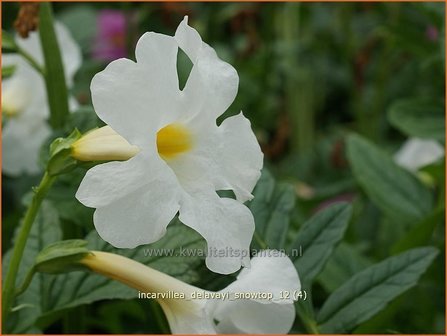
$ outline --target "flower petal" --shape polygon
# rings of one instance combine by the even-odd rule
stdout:
[[[175,34],[175,38],[179,46],[187,55],[193,63],[193,67],[183,91],[185,103],[184,105],[185,109],[184,117],[192,117],[197,114],[204,116],[209,116],[214,119],[224,113],[234,100],[238,89],[239,78],[235,69],[229,64],[219,59],[219,58],[213,49],[201,40],[200,36],[195,29],[191,28],[187,23],[187,17],[185,17],[178,27]]]
[[[411,138],[406,141],[394,156],[396,163],[405,168],[411,171],[417,171],[418,169],[435,162],[444,157],[444,148],[437,142],[433,140],[429,140],[416,138]]]
[[[2,131],[2,153],[3,157],[2,164],[2,171],[12,176],[17,176],[23,172],[33,174],[40,172],[40,168],[38,163],[40,148],[51,132],[49,127],[44,120],[38,119],[25,120],[21,119],[12,119],[8,120]]]
[[[220,311],[213,317],[219,321],[216,327],[218,333],[225,334],[243,333],[250,334],[287,334],[290,330],[293,324],[295,317],[295,309],[293,304],[262,304],[257,302],[246,300],[237,300],[224,308],[228,308]]]
[[[97,208],[94,214],[94,224],[97,231],[101,238],[118,248],[133,248],[137,246],[154,242],[160,239],[166,232],[166,227],[177,212],[179,208],[179,204],[175,187],[169,185],[163,180],[154,180],[148,186],[136,190],[125,197],[115,201],[106,206]]]
[[[224,178],[217,181],[216,189],[232,189],[240,202],[244,202],[253,198],[251,192],[255,186],[261,175],[261,171],[263,164],[263,154],[256,138],[250,126],[250,122],[241,112],[241,114],[225,119],[218,129],[218,135],[215,139],[216,146],[220,143],[221,152],[215,151],[214,156],[217,166],[221,169],[220,174]]]
[[[173,188],[177,190],[178,188],[175,176],[163,160],[159,158],[157,154],[151,155],[147,155],[147,153],[140,153],[127,161],[118,161],[110,162],[95,166],[88,171],[82,181],[76,194],[76,198],[87,207],[103,207],[127,197],[144,189],[149,190],[153,187],[153,183],[158,183],[162,180],[165,185],[166,190]],[[167,192],[162,187],[162,194]]]
[[[7,115],[7,109],[13,108],[17,109],[17,116],[23,117],[23,122],[37,118],[41,120],[49,116],[49,112],[45,88],[45,84],[41,75],[34,70],[24,59],[15,55],[4,55],[1,62],[13,67],[14,65],[15,69],[13,76],[2,81],[2,108]]]
[[[221,126],[201,124],[199,120],[194,119],[186,126],[191,129],[195,135],[195,145],[192,151],[168,163],[176,173],[180,181],[186,189],[190,185],[197,185],[212,184],[215,190],[233,190],[238,201],[243,202],[252,199],[252,191],[261,174],[263,162],[263,154],[251,128],[249,120],[241,114],[225,119]]]
[[[181,203],[180,214],[179,218],[183,223],[192,228],[202,235],[208,243],[208,255],[206,259],[206,264],[209,269],[215,272],[223,274],[229,274],[239,270],[241,266],[249,266],[249,245],[251,241],[254,230],[254,219],[249,209],[242,204],[232,199],[226,198],[219,198],[217,194],[213,191],[209,192],[205,188],[192,191],[188,194],[184,193],[183,199]]]
[[[77,191],[76,198],[84,205],[90,207],[103,207],[110,204],[115,201],[125,198],[130,194],[146,186],[151,181],[146,181],[146,174],[144,170],[145,161],[142,156],[138,155],[129,160],[121,162],[119,161],[110,162],[98,165],[88,170]]]
[[[139,39],[136,49],[137,63],[127,59],[119,59],[109,64],[106,69],[94,76],[91,86],[93,105],[98,116],[132,144],[141,147],[148,147],[151,137],[155,139],[156,131],[174,120],[176,115],[180,110],[180,93],[176,69],[177,42],[171,37],[160,34],[146,33]]]
[[[216,333],[213,322],[210,315],[206,314],[206,301],[195,299],[187,302],[165,302],[161,300],[159,302],[164,312],[169,323],[172,334],[214,334]]]
[[[258,255],[251,259],[251,268],[245,268],[241,271],[236,280],[220,292],[233,294],[237,293],[254,293],[270,294],[274,297],[271,301],[261,298],[228,300],[222,301],[213,301],[209,303],[209,308],[215,319],[219,321],[217,328],[222,333],[232,332],[231,325],[243,333],[287,333],[292,326],[295,316],[295,310],[293,304],[293,294],[301,289],[300,281],[296,270],[292,262],[284,253],[273,250],[262,250]],[[290,299],[283,298],[285,292],[290,293]]]
[[[251,268],[244,268],[239,274],[236,281],[231,284],[222,291],[231,293],[244,292],[272,293],[274,302],[281,304],[289,303],[293,303],[293,298],[283,298],[280,292],[288,291],[290,294],[301,290],[301,285],[299,277],[295,267],[292,262],[284,253],[274,250],[261,250],[256,256],[251,259]],[[263,299],[255,299],[253,300],[262,303],[269,303],[270,301]]]

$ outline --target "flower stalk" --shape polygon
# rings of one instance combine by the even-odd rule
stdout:
[[[45,173],[39,185],[35,190],[34,195],[25,215],[23,222],[16,239],[13,248],[12,256],[10,262],[3,287],[2,297],[3,297],[2,315],[4,320],[8,320],[7,319],[12,307],[14,299],[17,293],[15,288],[17,275],[24,250],[32,225],[37,215],[39,209],[52,184],[54,183],[55,177]]]

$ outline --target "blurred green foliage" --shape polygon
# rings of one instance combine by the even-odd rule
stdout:
[[[320,253],[295,262],[298,270],[316,268],[314,274],[300,274],[312,296],[313,304],[323,325],[323,331],[366,333],[445,333],[445,274],[444,253],[440,253],[417,286],[401,295],[377,314],[350,326],[348,330],[328,328],[330,305],[337,307],[337,296],[353,281],[351,277],[361,271],[362,287],[370,277],[371,266],[387,269],[385,259],[418,246],[432,246],[445,251],[445,162],[439,162],[423,168],[419,174],[409,173],[395,164],[391,156],[410,135],[435,139],[445,145],[444,108],[445,32],[444,3],[84,3],[53,3],[56,17],[67,25],[83,50],[84,62],[76,77],[72,93],[83,106],[81,111],[72,115],[64,133],[66,137],[76,126],[82,133],[101,124],[92,111],[89,87],[92,76],[108,64],[92,57],[97,27],[96,18],[102,9],[122,10],[128,20],[126,43],[127,57],[134,58],[135,43],[144,32],[151,31],[172,35],[184,15],[221,57],[236,68],[240,77],[239,91],[235,102],[220,120],[242,110],[249,119],[265,154],[265,171],[254,193],[256,197],[249,205],[256,219],[258,239],[254,239],[253,248],[265,244],[274,248],[286,248],[310,242],[309,236],[321,238]],[[23,324],[12,326],[18,332],[75,333],[159,333],[167,330],[148,311],[157,312],[158,307],[142,300],[116,300],[130,297],[134,294],[114,288],[124,286],[107,283],[107,293],[95,291],[95,278],[86,282],[85,297],[73,290],[82,290],[85,275],[79,274],[72,280],[82,282],[69,288],[59,297],[47,287],[61,287],[66,275],[50,278],[41,274],[28,296],[42,289],[47,296],[34,311],[21,312]],[[61,177],[52,190],[36,225],[25,267],[44,245],[59,239],[86,239],[96,248],[107,248],[93,230],[92,211],[78,203],[74,195],[86,170]],[[11,247],[13,234],[24,208],[22,200],[39,177],[25,176],[14,178],[3,176],[2,253]],[[207,289],[219,289],[232,280],[210,272],[196,259],[191,265],[159,264],[159,268]],[[2,7],[3,30],[11,31],[18,9],[17,3],[5,3]],[[192,65],[184,54],[180,54],[178,62],[181,86],[185,81]],[[330,207],[309,220],[317,212],[336,201],[349,201],[351,206]],[[398,261],[410,273],[416,262],[401,257]],[[291,333],[307,332],[298,318]],[[300,317],[313,316],[312,308],[300,307]],[[380,284],[373,284],[384,302],[388,300]],[[415,279],[399,275],[398,281],[414,284]],[[422,255],[423,262],[434,257],[429,247],[426,255]],[[195,242],[191,233],[184,233],[185,239]],[[36,325],[25,324],[38,316]],[[421,178],[421,174],[429,175],[430,183]],[[343,217],[352,210],[352,218]],[[2,69],[3,76],[12,69]],[[141,261],[156,267],[150,260]],[[328,304],[327,298],[337,292]]]

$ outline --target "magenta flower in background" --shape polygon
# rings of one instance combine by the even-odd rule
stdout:
[[[109,61],[124,57],[126,56],[126,44],[127,22],[125,15],[120,10],[101,10],[97,17],[97,32],[92,51],[94,59]]]
[[[439,36],[439,32],[437,28],[435,26],[431,25],[427,26],[425,34],[426,34],[427,39],[431,41],[431,42],[435,42],[437,41]]]

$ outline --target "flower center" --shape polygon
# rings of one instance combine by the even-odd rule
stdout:
[[[192,138],[191,134],[187,128],[180,124],[176,123],[172,123],[159,130],[157,134],[157,147],[159,155],[165,160],[172,159],[185,152],[189,151],[192,147]]]

